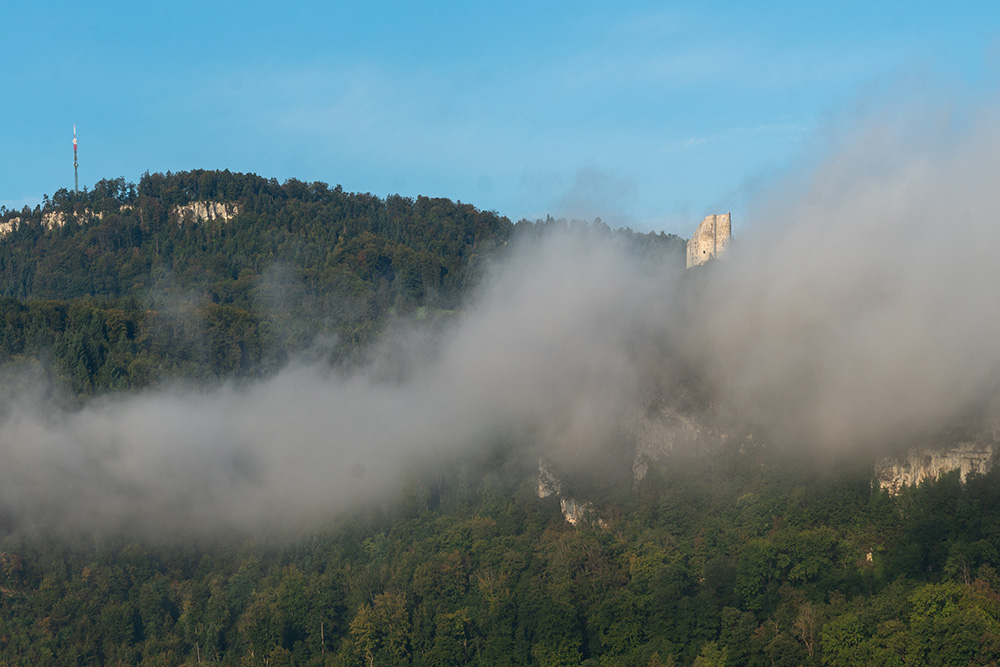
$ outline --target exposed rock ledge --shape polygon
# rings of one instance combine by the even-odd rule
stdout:
[[[21,222],[21,217],[14,217],[6,221],[0,222],[0,237],[4,237],[13,231],[17,230]]]
[[[886,489],[890,495],[897,495],[905,486],[915,486],[925,480],[935,480],[942,475],[958,469],[963,484],[970,473],[987,473],[993,464],[994,447],[992,443],[970,442],[943,449],[913,449],[904,457],[885,457],[876,464],[875,472],[880,489]]]
[[[538,472],[539,470],[537,493],[539,498],[559,497],[561,512],[568,523],[575,526],[583,522],[595,523],[604,527],[604,521],[596,519],[593,507],[591,503],[570,498],[562,497],[562,485],[548,463],[545,459],[539,459]]]
[[[170,215],[179,224],[186,220],[196,223],[217,220],[228,221],[240,213],[239,205],[235,202],[217,202],[205,200],[193,202],[182,206],[176,206],[171,209]],[[86,209],[80,213],[67,213],[61,210],[48,212],[42,215],[41,225],[46,230],[51,230],[63,227],[70,217],[79,222],[83,222],[103,219],[105,213]],[[0,238],[4,237],[19,228],[23,221],[18,215],[0,223]],[[135,207],[129,204],[125,204],[120,207],[121,211],[130,210]]]
[[[703,439],[705,429],[698,421],[674,409],[666,408],[651,417],[639,411],[633,411],[626,420],[625,429],[635,442],[635,451],[633,459],[633,483],[637,484],[645,478],[650,463],[664,459],[682,447],[695,446]]]
[[[173,212],[179,222],[183,222],[187,218],[195,222],[218,220],[227,221],[239,214],[239,205],[235,202],[217,202],[205,200],[193,202],[182,206],[175,207]]]

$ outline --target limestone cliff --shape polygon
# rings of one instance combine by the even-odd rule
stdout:
[[[566,521],[575,526],[583,522],[591,522],[604,527],[604,522],[595,516],[595,512],[591,503],[568,497],[563,497],[562,485],[548,461],[543,458],[539,460],[537,494],[539,498],[558,497],[560,502],[560,509]]]
[[[708,215],[699,225],[693,237],[687,242],[687,268],[699,265],[724,254],[731,237],[731,215],[727,213],[718,215]]]
[[[681,447],[691,445],[696,446],[704,434],[705,429],[697,420],[674,409],[665,408],[652,416],[633,412],[625,421],[625,431],[635,443],[633,462],[633,483],[639,483],[647,474],[649,464],[667,457]]]
[[[994,452],[994,442],[964,442],[950,447],[938,449],[913,449],[905,457],[889,457],[881,459],[876,466],[875,472],[880,488],[888,490],[890,495],[897,495],[905,486],[914,486],[925,480],[935,480],[941,475],[955,470],[959,471],[961,481],[964,482],[969,474],[986,472],[991,468]]]
[[[43,214],[41,222],[43,228],[47,230],[53,230],[63,227],[67,222],[71,218],[78,223],[90,222],[95,219],[102,220],[104,215],[103,212],[94,212],[89,209],[85,209],[81,212],[71,212],[68,214],[62,211],[53,211]]]
[[[591,521],[593,516],[593,508],[590,502],[578,501],[572,498],[560,498],[560,508],[564,517],[568,523],[575,526],[585,521]],[[602,525],[603,521],[597,520],[596,523]]]
[[[21,217],[14,217],[6,221],[0,222],[0,239],[18,228],[21,222]]]
[[[217,202],[205,200],[207,201],[197,201],[181,206],[174,207],[173,214],[180,223],[187,218],[195,222],[218,220],[227,221],[240,213],[237,202]]]
[[[52,211],[54,212],[45,213],[42,218],[42,226],[47,230],[51,230],[63,227],[67,221],[67,217],[65,213],[61,211]]]
[[[236,202],[216,202],[207,200],[194,202],[181,206],[174,206],[170,212],[171,217],[179,224],[186,219],[196,223],[206,221],[219,220],[228,221],[240,213],[239,206]],[[51,211],[44,213],[41,220],[41,226],[46,230],[53,230],[63,227],[71,217],[78,223],[83,223],[103,219],[104,212],[94,212],[89,209],[85,209],[81,212],[72,212],[68,213],[61,210]],[[20,227],[23,221],[20,217],[14,217],[0,223],[0,239]],[[122,204],[120,211],[133,210],[135,206],[128,204]]]
[[[537,496],[540,498],[546,498],[552,496],[559,496],[562,492],[561,484],[548,462],[544,459],[539,459],[538,474]]]

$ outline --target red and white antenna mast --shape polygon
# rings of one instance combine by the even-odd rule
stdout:
[[[74,192],[77,193],[78,191],[78,172],[77,149],[77,144],[76,127],[74,123],[73,130],[73,140],[74,162]]]

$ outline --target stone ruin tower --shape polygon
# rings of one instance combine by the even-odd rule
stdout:
[[[716,215],[708,215],[699,225],[694,235],[687,243],[687,269],[702,264],[713,258],[723,255],[731,237],[731,213]]]

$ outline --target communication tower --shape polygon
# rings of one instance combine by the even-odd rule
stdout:
[[[76,127],[74,123],[73,130],[73,140],[74,162],[74,193],[78,193],[78,172],[77,149],[77,144]]]

